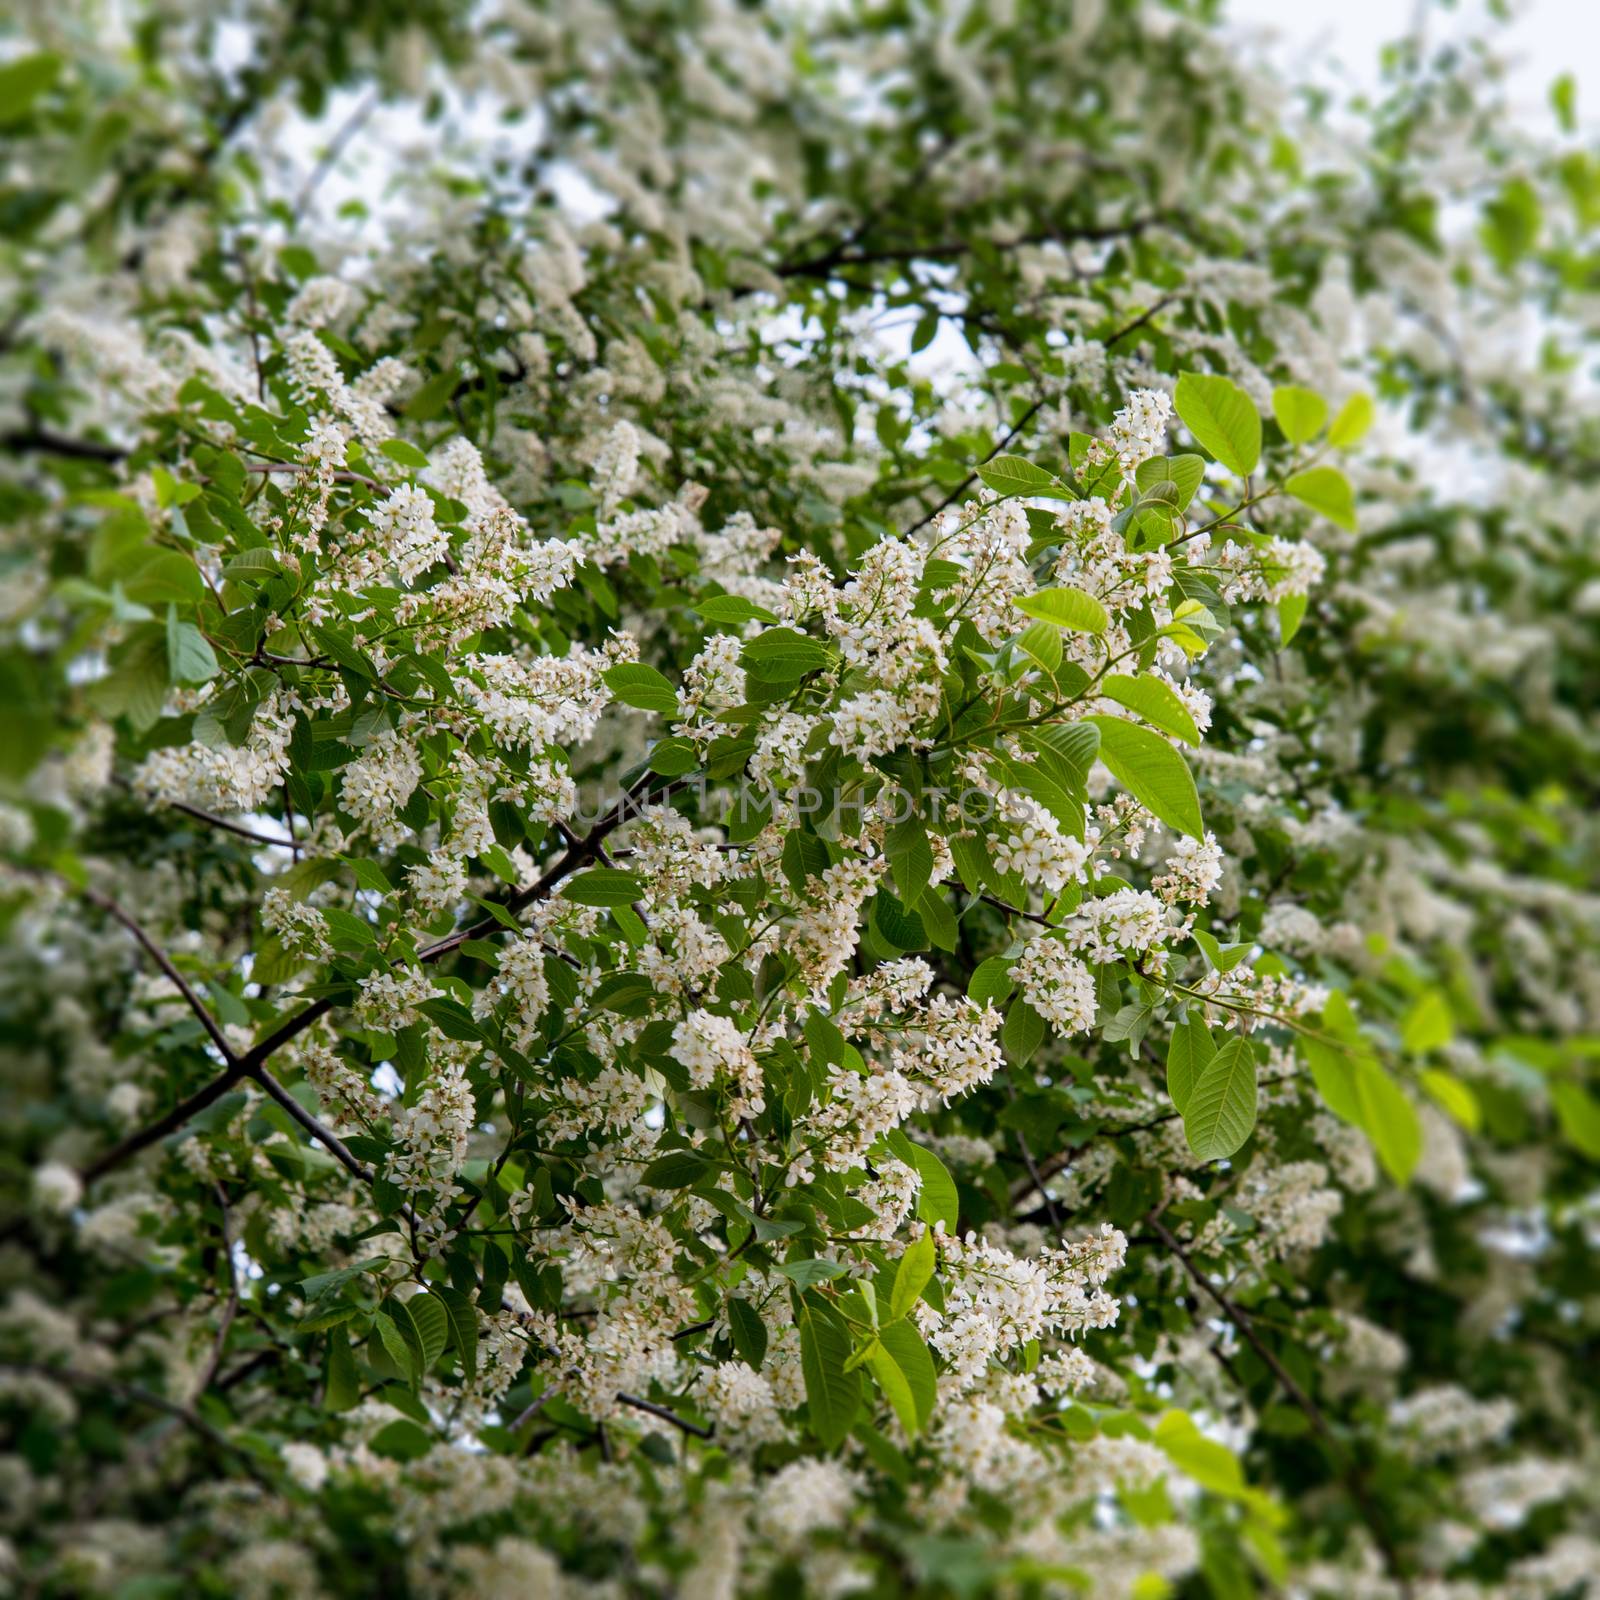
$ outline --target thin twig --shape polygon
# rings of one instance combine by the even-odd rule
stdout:
[[[296,224],[303,218],[322,183],[331,172],[351,141],[380,104],[380,94],[374,89],[358,104],[330,140],[321,157],[309,175],[294,204],[293,217]]]
[[[71,1385],[101,1390],[131,1403],[145,1406],[175,1418],[219,1447],[242,1457],[251,1476],[265,1482],[251,1452],[230,1439],[191,1408],[143,1387],[99,1374],[65,1366],[54,1366],[41,1362],[0,1360],[0,1370],[24,1373]]]
[[[156,1121],[122,1141],[81,1173],[87,1183],[169,1134],[248,1075],[363,1182],[371,1182],[371,1174],[330,1131],[325,1128],[263,1068],[272,1055],[334,1009],[332,1000],[324,996],[287,1019],[241,1057],[228,1052],[228,1069]],[[506,897],[500,904],[513,913],[548,896],[566,877],[594,858],[604,840],[631,816],[655,775],[650,775],[621,797],[580,842],[570,848],[533,884]],[[498,931],[502,924],[489,916],[423,948],[417,960],[431,964],[470,940]],[[663,795],[677,785],[669,783],[662,791]]]
[[[221,1212],[221,1233],[222,1249],[228,1277],[229,1289],[209,1357],[191,1393],[191,1404],[196,1404],[210,1387],[222,1360],[229,1332],[239,1309],[240,1299],[237,1266],[234,1257],[227,1193],[219,1182],[214,1187]]]
[[[287,849],[292,852],[297,849],[297,842],[291,838],[281,838],[258,832],[186,802],[169,800],[167,806],[215,828],[264,846]]]
[[[636,1395],[619,1391],[616,1396],[617,1400],[625,1405],[663,1420],[687,1434],[707,1441],[714,1436],[711,1428],[692,1423],[666,1408]]]
[[[986,455],[980,465],[985,465],[999,455],[1015,440],[1047,403],[1047,396],[1040,396],[1023,413]],[[919,531],[965,495],[978,478],[978,469],[974,470],[925,515],[907,530],[908,535]],[[1142,314],[1107,338],[1103,347],[1109,349],[1144,326],[1179,295],[1174,291],[1158,300]]]
[[[1189,1278],[1218,1308],[1264,1364],[1292,1404],[1299,1409],[1328,1448],[1341,1478],[1380,1550],[1387,1569],[1407,1600],[1413,1591],[1380,1512],[1363,1481],[1360,1469],[1337,1438],[1320,1408],[1255,1331],[1251,1316],[1211,1283],[1179,1241],[1154,1213],[1145,1219],[1157,1238],[1178,1260]]]
[[[63,882],[74,888],[86,899],[112,917],[129,931],[162,972],[175,986],[203,1026],[230,1069],[237,1067],[240,1061],[218,1023],[188,981],[143,926],[113,899],[90,886],[78,887],[63,877]]]
[[[371,1184],[374,1174],[356,1158],[336,1135],[308,1110],[261,1065],[248,1068],[247,1076],[256,1083],[318,1142],[357,1178],[364,1183]]]

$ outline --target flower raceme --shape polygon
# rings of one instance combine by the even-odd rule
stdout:
[[[274,854],[250,960],[227,983],[244,1018],[229,1035],[255,1071],[304,1080],[313,1139],[336,1159],[304,1168],[301,1241],[362,1232],[368,1258],[306,1279],[301,1325],[323,1343],[335,1411],[366,1381],[416,1396],[377,1444],[436,1427],[446,1449],[493,1425],[508,1394],[532,1393],[527,1409],[638,1433],[658,1415],[736,1455],[870,1442],[859,1464],[804,1484],[818,1508],[787,1513],[801,1527],[842,1517],[873,1475],[931,1439],[954,1476],[935,1496],[970,1493],[999,1446],[967,1437],[976,1426],[1024,1427],[1042,1398],[1100,1381],[1074,1340],[1116,1324],[1125,1235],[1110,1224],[1006,1244],[961,1230],[963,1203],[939,1152],[941,1115],[1020,1070],[1047,1034],[1133,1040],[1175,1019],[1185,1068],[1168,1074],[1196,1158],[1233,1155],[1257,1114],[1253,1028],[1289,1035],[1322,995],[1292,976],[1246,967],[1190,939],[1224,868],[1180,748],[1198,745],[1213,706],[1188,675],[1241,599],[1288,601],[1316,578],[1317,554],[1234,522],[1226,488],[1162,453],[1173,402],[1164,391],[1134,392],[1101,439],[1075,435],[1061,476],[1004,456],[979,469],[983,487],[912,535],[882,537],[842,579],[805,553],[781,569],[747,517],[708,532],[692,495],[651,526],[650,549],[716,555],[676,598],[698,635],[675,684],[655,634],[617,630],[593,646],[568,638],[551,606],[579,575],[626,562],[654,509],[628,507],[641,444],[622,423],[596,452],[593,530],[542,539],[495,493],[473,448],[458,437],[430,456],[388,440],[331,360],[293,337],[289,393],[314,416],[273,420],[271,440],[300,471],[253,477],[233,417],[208,390],[201,443],[169,473],[218,509],[189,540],[203,592],[168,609],[162,657],[175,682],[133,726],[166,730],[133,769],[134,788],[155,806],[240,817],[285,791],[293,854]],[[588,752],[607,743],[637,752],[620,797],[575,828]],[[963,982],[961,966],[979,916],[1009,938]],[[180,1156],[193,1173],[222,1172],[205,1134],[190,1130]],[[1017,1435],[1008,1470],[1026,1475],[1038,1448]],[[317,1477],[361,1470],[335,1445]],[[279,1007],[268,989],[287,984],[312,1002]],[[1232,1061],[1219,1107],[1212,1062]]]

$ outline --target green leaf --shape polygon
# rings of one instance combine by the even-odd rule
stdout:
[[[932,1358],[920,1334],[911,1322],[903,1320],[880,1327],[866,1363],[908,1436],[914,1440],[932,1413],[937,1399],[937,1378]]]
[[[1017,608],[1027,615],[1054,624],[1059,628],[1099,635],[1105,631],[1109,620],[1106,610],[1099,600],[1076,587],[1062,586],[1043,590],[1015,601]]]
[[[890,1321],[897,1320],[905,1315],[918,1300],[934,1274],[937,1264],[937,1251],[931,1230],[925,1230],[903,1253],[897,1266],[890,1298]]]
[[[451,1339],[464,1380],[469,1384],[474,1380],[477,1366],[478,1320],[473,1304],[462,1292],[445,1285],[430,1285],[431,1291],[443,1306],[449,1318]]]
[[[1084,719],[1100,729],[1099,756],[1113,775],[1147,810],[1176,831],[1200,839],[1205,833],[1194,779],[1184,759],[1159,734],[1116,717],[1098,715]]]
[[[446,370],[427,379],[415,392],[402,408],[407,417],[417,421],[430,421],[441,415],[451,398],[459,381],[455,371]]]
[[[173,683],[202,683],[215,676],[220,668],[211,646],[194,623],[178,619],[175,607],[169,603],[166,621],[166,638],[169,681]]]
[[[759,1370],[764,1360],[768,1344],[768,1333],[764,1322],[756,1308],[748,1300],[734,1295],[727,1302],[726,1310],[731,1339],[737,1353],[752,1369]]]
[[[1454,1020],[1447,1000],[1439,990],[1429,990],[1422,995],[1408,1013],[1401,1027],[1401,1043],[1407,1052],[1420,1055],[1445,1047],[1454,1038]]]
[[[1496,196],[1485,205],[1482,238],[1502,270],[1508,270],[1536,244],[1541,229],[1542,210],[1537,191],[1527,178],[1519,175],[1504,183]]]
[[[399,1302],[389,1301],[375,1316],[375,1327],[385,1351],[408,1382],[414,1387],[420,1376],[417,1364],[420,1358],[420,1340],[416,1339],[414,1326],[409,1324],[412,1336],[407,1338],[392,1310]]]
[[[1042,1043],[1048,1028],[1044,1019],[1021,995],[1013,998],[1007,1010],[1001,1032],[1001,1044],[1008,1058],[1019,1066],[1027,1062]]]
[[[1060,491],[1060,487],[1052,475],[1026,459],[1015,455],[1001,455],[976,467],[976,475],[985,486],[1004,496],[1036,494],[1042,491]]]
[[[886,1137],[888,1145],[897,1158],[916,1169],[922,1180],[917,1205],[917,1217],[931,1225],[943,1221],[947,1235],[954,1235],[958,1228],[959,1197],[954,1181],[940,1159],[932,1152],[915,1144],[900,1130],[896,1130]]]
[[[1031,658],[1046,672],[1054,675],[1060,667],[1064,656],[1060,630],[1058,626],[1042,621],[1034,621],[1014,640],[1015,646]]]
[[[670,737],[657,741],[647,759],[649,769],[664,776],[680,776],[693,770],[700,765],[700,757],[691,741],[680,737]]]
[[[1421,1155],[1423,1142],[1421,1123],[1413,1105],[1394,1078],[1371,1055],[1361,1055],[1354,1063],[1354,1079],[1363,1126],[1371,1139],[1382,1165],[1396,1183],[1407,1185]]]
[[[610,668],[602,674],[602,679],[618,701],[629,706],[670,716],[678,713],[678,698],[669,680],[653,667],[638,663],[627,663]]]
[[[841,1444],[849,1432],[860,1405],[860,1381],[858,1372],[845,1370],[851,1355],[850,1341],[842,1326],[806,1307],[801,1310],[800,1325],[802,1368],[807,1398],[808,1420],[812,1432],[822,1446],[830,1450]]]
[[[752,621],[759,621],[765,624],[777,624],[780,620],[778,615],[742,596],[726,594],[709,597],[696,603],[692,609],[709,622],[719,625],[739,625]]]
[[[368,1272],[390,1265],[390,1257],[372,1256],[344,1267],[307,1277],[299,1282],[300,1293],[308,1301],[321,1299]]]
[[[396,438],[391,438],[381,442],[378,447],[383,455],[403,466],[415,469],[425,469],[428,465],[428,457],[422,450],[407,441]]]
[[[576,904],[601,907],[622,904],[629,904],[641,898],[644,886],[639,879],[629,872],[613,868],[595,868],[569,879],[560,892],[562,897]]]
[[[1195,747],[1201,743],[1200,733],[1191,713],[1171,685],[1159,678],[1110,673],[1099,686],[1103,695],[1135,712],[1153,725]]]
[[[1248,1490],[1238,1458],[1226,1446],[1205,1436],[1187,1413],[1179,1411],[1167,1411],[1159,1418],[1153,1431],[1154,1441],[1179,1469],[1204,1489],[1232,1498],[1242,1498]]]
[[[1280,649],[1288,646],[1298,632],[1308,607],[1308,596],[1303,593],[1285,595],[1276,604],[1280,635]]]
[[[775,1264],[773,1269],[802,1289],[810,1288],[819,1283],[830,1281],[846,1274],[849,1268],[839,1262],[815,1258],[803,1258]]]
[[[276,551],[265,546],[242,551],[228,559],[222,570],[225,579],[235,580],[249,577],[259,582],[282,572],[282,563]]]
[[[968,983],[968,996],[981,1005],[987,1002],[1002,1003],[1012,990],[1011,964],[1002,957],[994,956],[985,959],[975,970]]]
[[[1453,1075],[1440,1069],[1425,1069],[1419,1075],[1420,1086],[1442,1109],[1467,1131],[1475,1133],[1481,1128],[1482,1114],[1477,1096],[1468,1085]]]
[[[1355,1058],[1320,1040],[1302,1036],[1298,1042],[1311,1070],[1314,1083],[1323,1100],[1334,1114],[1353,1126],[1364,1129],[1363,1116],[1355,1081],[1354,1066]]]
[[[419,1293],[406,1302],[406,1308],[411,1316],[421,1342],[421,1369],[424,1374],[433,1368],[449,1341],[450,1319],[444,1304],[435,1296],[429,1293]]]
[[[1180,1115],[1186,1111],[1195,1082],[1217,1052],[1209,1029],[1197,1009],[1191,1009],[1187,1020],[1176,1028],[1170,1041],[1166,1067],[1166,1079],[1169,1096]]]
[[[885,837],[884,848],[889,860],[898,899],[905,906],[914,905],[928,885],[934,863],[931,845],[921,819],[914,811],[889,828]]]
[[[880,889],[873,899],[871,910],[871,927],[898,952],[908,952],[924,948],[927,943],[925,926],[919,916],[905,907],[900,900],[886,889]]]
[[[827,846],[819,836],[797,827],[789,830],[785,838],[780,860],[786,879],[797,894],[803,892],[808,880],[819,877],[828,869],[831,860]]]
[[[371,1448],[376,1454],[399,1461],[407,1462],[419,1459],[430,1452],[434,1443],[432,1436],[416,1422],[405,1418],[398,1418],[388,1423],[371,1439]]]
[[[648,1187],[661,1190],[672,1190],[690,1187],[711,1170],[710,1165],[703,1157],[689,1150],[676,1150],[657,1158],[645,1167],[639,1182]]]
[[[1253,1130],[1257,1114],[1257,1082],[1255,1052],[1250,1040],[1237,1034],[1222,1045],[1195,1078],[1183,1116],[1186,1139],[1194,1155],[1211,1162],[1231,1156],[1245,1143]]]
[[[1181,454],[1176,456],[1148,459],[1136,469],[1136,483],[1141,491],[1148,491],[1160,484],[1170,483],[1175,491],[1174,503],[1179,512],[1186,509],[1203,481],[1205,466],[1203,458],[1193,454]]]
[[[42,52],[19,57],[0,66],[0,126],[7,126],[24,120],[31,112],[34,102],[54,86],[63,65],[61,56]]]
[[[1600,1105],[1579,1083],[1559,1078],[1549,1083],[1548,1090],[1563,1135],[1571,1145],[1592,1161],[1600,1161]]]
[[[930,1352],[915,1324],[909,1318],[887,1324],[879,1329],[879,1340],[907,1378],[916,1408],[919,1424],[925,1425],[932,1414],[937,1399],[937,1384],[934,1363]]]
[[[340,1327],[331,1331],[328,1344],[323,1401],[324,1408],[335,1413],[351,1410],[358,1402],[360,1397],[360,1383],[351,1345],[344,1329]]]
[[[1258,411],[1243,390],[1224,376],[1184,372],[1177,382],[1174,401],[1177,412],[1201,446],[1223,465],[1242,477],[1252,472],[1259,461],[1261,444],[1261,421]]]
[[[144,604],[195,603],[205,598],[206,588],[198,568],[190,557],[177,551],[161,551],[146,561],[123,582],[123,590],[128,599]]]
[[[1364,438],[1375,420],[1375,407],[1372,398],[1363,391],[1350,396],[1336,415],[1328,433],[1328,443],[1336,449],[1351,449]]]
[[[818,641],[789,628],[775,628],[761,634],[744,646],[740,660],[746,672],[762,681],[775,684],[795,682],[810,673],[829,666],[834,658],[833,652]]]
[[[1294,475],[1284,485],[1287,492],[1302,503],[1349,531],[1356,531],[1357,525],[1353,492],[1348,481],[1338,469],[1320,465]]]
[[[1328,408],[1324,399],[1312,390],[1303,387],[1290,385],[1275,388],[1272,395],[1273,412],[1286,439],[1293,444],[1305,443],[1315,437],[1327,420]]]

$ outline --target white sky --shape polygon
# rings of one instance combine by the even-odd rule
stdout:
[[[1418,8],[1417,0],[1228,0],[1227,11],[1237,24],[1276,35],[1273,57],[1298,69],[1291,75],[1345,82],[1352,89],[1375,85],[1380,47],[1406,30]],[[1547,89],[1562,73],[1571,73],[1578,83],[1578,115],[1586,127],[1600,126],[1600,0],[1513,0],[1514,21],[1500,32],[1517,61],[1512,83],[1517,112],[1547,130],[1552,122]],[[1429,36],[1439,42],[1484,23],[1486,0],[1461,0],[1452,15],[1437,4],[1427,7]]]

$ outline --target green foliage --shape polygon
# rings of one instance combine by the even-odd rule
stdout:
[[[1568,78],[1551,91],[1559,143],[1506,112],[1489,52],[1430,34],[1394,48],[1368,101],[1342,104],[1275,80],[1203,5],[910,7],[321,5],[188,8],[19,16],[2,51],[0,687],[0,1036],[12,1064],[0,1149],[0,1414],[10,1499],[0,1558],[19,1593],[792,1595],[1555,1595],[1593,1567],[1593,1230],[1600,1152],[1596,426],[1589,388],[1600,178]]]

